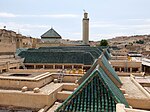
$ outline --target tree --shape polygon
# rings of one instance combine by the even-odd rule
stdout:
[[[100,46],[108,46],[108,44],[107,40],[103,39],[100,41]]]
[[[144,41],[143,40],[139,40],[135,42],[138,44],[144,44]]]

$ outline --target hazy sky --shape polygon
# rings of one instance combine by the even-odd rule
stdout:
[[[13,30],[20,33],[24,35],[31,35],[29,36],[40,38],[41,35],[52,27],[65,39],[78,40],[82,40],[82,28],[83,8],[89,13],[90,23],[90,40],[100,40],[105,38],[109,38],[117,36],[126,35],[146,34],[150,34],[150,0],[0,0],[0,28],[4,28],[2,27],[6,25],[8,30]]]

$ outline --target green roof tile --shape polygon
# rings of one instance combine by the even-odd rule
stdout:
[[[118,85],[122,85],[122,83],[118,76],[113,68],[109,63],[107,59],[103,53],[98,60],[97,58],[97,60],[95,60],[95,61],[91,67],[82,78],[79,79],[78,84],[81,84],[90,74],[96,67],[98,64],[99,66],[99,60],[101,61],[100,67],[105,68],[105,73],[106,71],[108,75],[108,71],[109,73],[112,77],[113,79],[117,81]]]
[[[61,38],[61,36],[52,28],[49,30],[40,37],[42,38]]]
[[[106,58],[109,60],[111,59],[111,57],[110,53],[108,49],[105,49],[103,52]]]
[[[90,68],[83,76],[81,76],[83,77],[78,80],[78,84],[81,84],[88,76],[89,78],[89,76],[97,66],[98,64],[98,59],[96,59]]]
[[[98,74],[102,76],[100,77],[104,77],[102,79],[105,84],[106,85],[107,85],[109,89],[117,101],[117,103],[122,103],[126,105],[126,107],[130,107],[129,106],[124,96],[121,91],[113,82],[112,80],[111,82],[111,80],[106,74],[102,68],[100,68],[98,72],[100,73]],[[100,74],[101,73],[103,74]]]
[[[88,65],[92,65],[95,59],[97,59],[101,54],[102,53],[98,48],[94,47],[77,46],[75,47],[42,47],[38,49],[28,49],[27,51],[23,52],[22,52],[18,55],[21,56],[23,58],[25,58],[24,62],[27,63],[78,63]]]
[[[110,72],[114,79],[116,79],[120,84],[121,86],[122,84],[122,83],[118,76],[113,68],[109,63],[105,56],[103,55],[101,55],[101,61],[103,65],[109,72],[109,74]]]
[[[87,112],[116,112],[116,103],[122,103],[126,105],[127,108],[129,106],[124,96],[117,86],[111,81],[104,71],[100,68],[99,70],[94,70],[88,78],[84,80],[84,82],[80,85],[79,86],[62,104],[61,106],[57,108],[55,112],[70,112],[74,111]]]
[[[75,51],[73,52],[78,51],[85,52],[89,52],[95,57],[93,58],[98,58],[101,54],[103,52],[96,47],[91,47],[85,46],[87,47],[83,46],[74,46],[72,47],[43,47],[39,48],[39,50],[43,50],[56,51],[65,51],[69,52],[70,51]]]
[[[25,58],[24,61],[24,63],[75,63],[88,65],[92,65],[94,61],[94,59],[92,55],[90,53],[86,52],[47,52],[41,51],[43,52],[29,51],[24,51],[20,53],[19,56],[22,56],[20,57]]]

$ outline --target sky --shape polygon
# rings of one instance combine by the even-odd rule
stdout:
[[[150,34],[150,0],[0,0],[0,29],[6,26],[6,29],[15,31],[22,34],[27,36],[31,36],[36,38],[40,38],[40,36],[52,27],[61,35],[63,39],[78,40],[82,40],[82,21],[84,10],[88,12],[90,28],[90,37],[89,35],[90,40],[98,41],[102,39],[107,39],[119,36],[139,35],[144,34]]]

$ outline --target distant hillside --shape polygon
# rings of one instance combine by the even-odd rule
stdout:
[[[139,44],[143,42],[145,43],[143,44],[149,44],[150,42],[150,35],[135,35],[133,36],[123,36],[117,37],[110,39],[108,39],[108,41],[110,44],[117,43],[121,43],[119,44],[126,43],[138,43],[136,44],[140,43]]]

